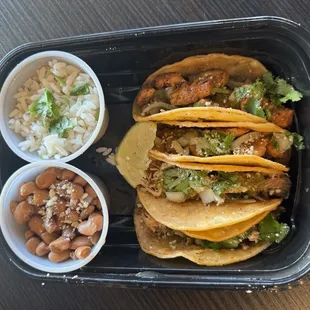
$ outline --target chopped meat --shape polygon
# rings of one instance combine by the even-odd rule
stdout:
[[[285,128],[287,128],[291,126],[293,120],[294,112],[292,109],[284,108],[278,108],[273,111],[272,112],[271,122],[272,122],[280,127]]]
[[[160,234],[164,234],[166,233],[168,229],[163,225],[158,222],[149,214],[143,209],[141,210],[142,214],[142,217],[145,224],[152,232]]]
[[[154,81],[154,85],[156,89],[160,89],[168,87],[174,87],[179,85],[185,82],[185,80],[180,73],[167,73],[167,74],[163,74],[156,77]]]
[[[267,145],[267,153],[273,157],[274,158],[279,158],[283,157],[283,156],[285,152],[281,152],[276,148],[272,142],[272,139]]]
[[[259,186],[258,191],[265,195],[266,197],[270,196],[274,196],[282,198],[286,198],[289,193],[291,184],[291,182],[288,176],[286,175],[274,175],[269,178],[265,180],[258,185]]]
[[[183,84],[178,88],[173,91],[170,97],[170,103],[175,106],[185,106],[196,102],[210,95],[213,88],[212,82],[211,84],[210,81],[203,82],[205,81],[195,80],[193,83],[189,84]]]
[[[219,88],[225,86],[228,81],[229,77],[229,75],[227,71],[219,69],[213,69],[206,71],[202,72],[194,78],[197,80],[204,81],[211,81],[213,86]]]
[[[177,106],[183,106],[191,104],[196,102],[210,95],[214,87],[223,87],[228,79],[228,73],[223,70],[210,70],[205,72],[204,72],[197,76],[195,80],[191,83],[183,83],[180,87],[175,89],[171,94],[170,99],[170,104]]]
[[[154,88],[142,88],[138,94],[136,98],[136,103],[140,106],[142,106],[149,103],[153,97],[156,91]]]
[[[256,155],[262,157],[264,156],[266,152],[266,148],[269,140],[267,137],[263,137],[263,138],[256,139],[252,145],[254,150],[253,151],[253,155]]]
[[[288,165],[289,162],[291,157],[291,149],[290,149],[286,151],[281,155],[283,156],[276,158],[276,160],[277,162],[282,164],[284,165]]]

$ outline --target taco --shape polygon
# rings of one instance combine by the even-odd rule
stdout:
[[[298,150],[303,148],[303,139],[300,135],[286,131],[270,123],[268,127],[275,127],[267,130],[264,124],[255,124],[263,126],[251,131],[251,125],[240,123],[234,127],[235,123],[213,122],[210,123],[204,122],[205,127],[180,128],[173,126],[158,125],[156,135],[154,146],[149,152],[150,156],[155,157],[160,160],[168,160],[174,162],[197,162],[211,164],[227,164],[253,166],[258,166],[288,171],[287,165],[290,159],[292,145],[294,145]],[[150,126],[155,126],[151,123]]]
[[[161,221],[165,218],[158,213],[155,214],[156,218],[151,215],[144,206],[150,209],[150,205],[156,204],[163,198],[156,198],[149,194],[145,193],[148,197],[142,197],[143,203],[139,203],[134,213],[134,219],[136,232],[139,243],[143,251],[154,256],[165,259],[179,257],[183,257],[199,265],[218,266],[229,264],[246,260],[260,253],[274,242],[279,243],[289,233],[289,228],[287,224],[279,223],[276,218],[270,211],[277,207],[275,205],[269,204],[269,210],[261,213],[245,221],[246,224],[241,223],[227,225],[230,220],[234,219],[235,206],[215,207],[218,211],[218,219],[224,219],[227,226],[201,231],[184,231],[182,223],[186,222],[185,218],[190,214],[192,221],[192,225],[188,224],[192,229],[197,228],[196,221],[202,224],[201,213],[196,215],[185,206],[180,207],[180,204],[173,203],[178,207],[179,206],[178,214],[165,219],[165,225]],[[179,228],[176,223],[172,223],[176,216],[181,218]],[[208,215],[208,210],[203,206],[206,215]],[[220,235],[220,239],[215,237]],[[208,227],[207,223],[203,226]],[[242,209],[242,205],[238,207]],[[244,214],[248,214],[245,210]],[[207,219],[211,219],[210,215]],[[230,233],[232,229],[234,233]]]
[[[290,127],[294,115],[294,111],[283,106],[288,101],[299,101],[303,96],[283,79],[273,77],[260,62],[252,58],[234,55],[230,56],[223,54],[210,54],[189,57],[179,62],[165,66],[150,75],[143,84],[134,102],[133,111],[133,116],[136,121],[210,121],[243,122],[264,123],[271,122],[283,128]]]

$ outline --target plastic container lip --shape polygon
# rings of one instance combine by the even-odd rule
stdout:
[[[22,140],[20,136],[19,136],[8,127],[8,123],[7,121],[8,115],[5,111],[5,107],[10,98],[8,100],[8,93],[11,86],[16,80],[20,81],[19,87],[21,87],[25,81],[21,76],[23,73],[27,74],[27,69],[36,62],[46,58],[46,64],[49,60],[56,59],[65,61],[76,66],[89,75],[93,81],[97,89],[99,100],[100,109],[97,124],[93,132],[85,144],[79,149],[73,153],[58,160],[50,158],[49,160],[55,162],[68,162],[76,158],[83,153],[97,140],[101,138],[105,131],[108,122],[108,118],[103,91],[100,83],[96,75],[89,65],[87,64],[81,59],[73,54],[61,51],[51,50],[49,51],[39,52],[28,57],[15,66],[3,83],[0,94],[0,131],[5,141],[14,153],[26,161],[31,162],[46,161],[39,156],[36,152],[23,152],[18,146],[16,141],[12,141],[17,137]],[[12,101],[16,101],[13,98]]]
[[[13,252],[24,262],[30,266],[44,272],[59,273],[67,273],[79,269],[87,264],[97,255],[101,248],[105,243],[108,230],[109,220],[107,204],[109,200],[106,190],[100,183],[93,180],[92,177],[75,167],[65,163],[56,163],[52,161],[43,161],[45,162],[32,163],[25,165],[14,173],[7,181],[2,190],[0,198],[0,225],[2,233],[7,243]],[[25,225],[14,225],[14,229],[9,223],[14,221],[9,206],[9,201],[16,199],[17,192],[13,189],[20,185],[19,180],[24,178],[27,173],[33,174],[39,170],[42,171],[50,167],[55,167],[67,169],[72,171],[84,178],[93,188],[96,192],[102,206],[103,222],[103,229],[98,243],[94,245],[91,252],[85,259],[77,260],[70,259],[61,263],[53,263],[49,261],[47,257],[39,257],[29,253],[26,249],[25,241],[23,237],[23,231],[25,231]],[[26,179],[20,181],[26,181]],[[27,180],[31,181],[32,179]]]

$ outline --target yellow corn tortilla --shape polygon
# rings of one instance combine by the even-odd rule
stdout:
[[[252,58],[236,55],[212,54],[206,55],[199,55],[186,58],[173,64],[164,66],[149,76],[142,86],[142,88],[152,84],[153,80],[159,75],[174,72],[179,73],[186,77],[205,71],[212,69],[225,69],[229,74],[230,78],[240,81],[244,81],[249,80],[253,82],[267,72],[267,69],[258,61]],[[141,108],[135,101],[133,105],[133,118],[137,121],[174,121],[178,120],[183,121],[197,121],[201,120],[208,121],[246,122],[248,121],[256,123],[266,123],[267,121],[257,116],[235,109],[211,107],[177,108],[173,110],[155,114],[150,116],[141,116]]]
[[[190,237],[199,239],[203,240],[207,240],[215,242],[220,242],[234,237],[246,231],[258,223],[262,220],[268,215],[269,211],[265,211],[245,221],[224,227],[217,228],[209,230],[203,231],[181,231],[185,234]]]
[[[186,230],[193,231],[203,231],[217,228],[224,227],[245,221],[263,212],[275,210],[280,205],[282,201],[281,199],[274,199],[262,202],[240,203],[241,202],[228,201],[219,206],[213,203],[208,206],[204,205],[200,200],[194,201],[193,200],[180,203],[173,202],[163,197],[156,197],[140,188],[138,188],[137,192],[141,203],[149,214],[158,222],[172,229],[182,231]]]
[[[220,107],[184,107],[162,112],[148,116],[139,116],[137,111],[141,110],[139,106],[134,103],[133,113],[133,117],[135,121],[139,122],[152,121],[214,121],[237,122],[241,122],[250,121],[254,123],[267,123],[267,120],[240,110]]]
[[[282,174],[283,172],[276,169],[262,167],[242,166],[235,165],[215,164],[209,164],[197,162],[185,162],[173,161],[169,158],[163,153],[156,151],[149,151],[149,157],[152,159],[162,161],[167,163],[171,165],[186,169],[190,169],[204,171],[212,171],[235,172],[260,172],[266,174]],[[234,158],[237,155],[233,155]],[[217,157],[223,157],[222,155]],[[199,156],[195,158],[200,158]]]
[[[250,246],[247,250],[239,249],[222,249],[217,251],[210,249],[205,249],[196,245],[186,245],[179,236],[169,236],[165,239],[159,238],[144,224],[141,214],[144,210],[141,208],[136,208],[134,214],[134,220],[137,238],[143,251],[159,258],[166,259],[170,258],[183,257],[199,265],[214,266],[220,266],[230,264],[237,262],[243,261],[255,256],[267,248],[271,244],[266,242],[260,242],[253,246]]]
[[[245,128],[250,129],[254,131],[270,133],[282,133],[286,132],[286,130],[274,124],[269,122],[265,123],[240,122],[205,122],[183,121],[184,122],[176,121],[171,121],[161,120],[163,121],[158,121],[158,123],[166,124],[168,125],[180,127],[193,128],[195,127],[200,128],[235,128]]]
[[[239,166],[253,166],[266,168],[270,168],[273,170],[277,170],[285,172],[289,171],[289,169],[283,165],[279,163],[266,159],[256,155],[225,155],[217,156],[203,157],[188,155],[165,154],[156,150],[150,150],[148,155],[152,158],[155,158],[162,161],[174,163],[186,163],[188,162],[206,164],[213,164],[217,165],[228,164]]]

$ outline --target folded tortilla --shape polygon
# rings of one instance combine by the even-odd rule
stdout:
[[[146,226],[142,218],[143,208],[136,208],[134,212],[134,220],[137,237],[140,245],[143,251],[159,258],[166,259],[170,258],[183,257],[199,265],[212,266],[220,266],[234,263],[246,260],[257,255],[271,245],[267,242],[259,242],[256,244],[245,249],[237,248],[239,249],[226,249],[214,250],[206,248],[203,248],[197,245],[186,245],[180,236],[166,236],[166,238],[160,238]]]
[[[265,201],[248,202],[236,201],[228,201],[219,206],[213,203],[208,206],[204,205],[201,201],[192,200],[181,203],[172,202],[163,197],[156,197],[140,188],[138,188],[137,193],[141,203],[149,214],[158,222],[172,229],[180,231],[194,231],[196,232],[209,230],[217,228],[225,227],[246,221],[260,214],[274,210],[281,204],[282,199],[273,199]]]
[[[230,56],[223,54],[208,54],[189,57],[173,64],[164,66],[149,76],[143,84],[142,89],[151,85],[157,76],[164,74],[174,72],[179,73],[184,77],[188,77],[206,71],[213,69],[222,69],[228,72],[231,79],[244,82],[249,81],[253,82],[258,78],[268,71],[260,62],[252,58],[235,55]],[[147,116],[142,116],[142,108],[137,103],[137,98],[133,106],[133,118],[138,122],[147,121],[211,121],[242,122],[267,123],[267,120],[240,110],[220,107],[176,107],[175,109]]]

